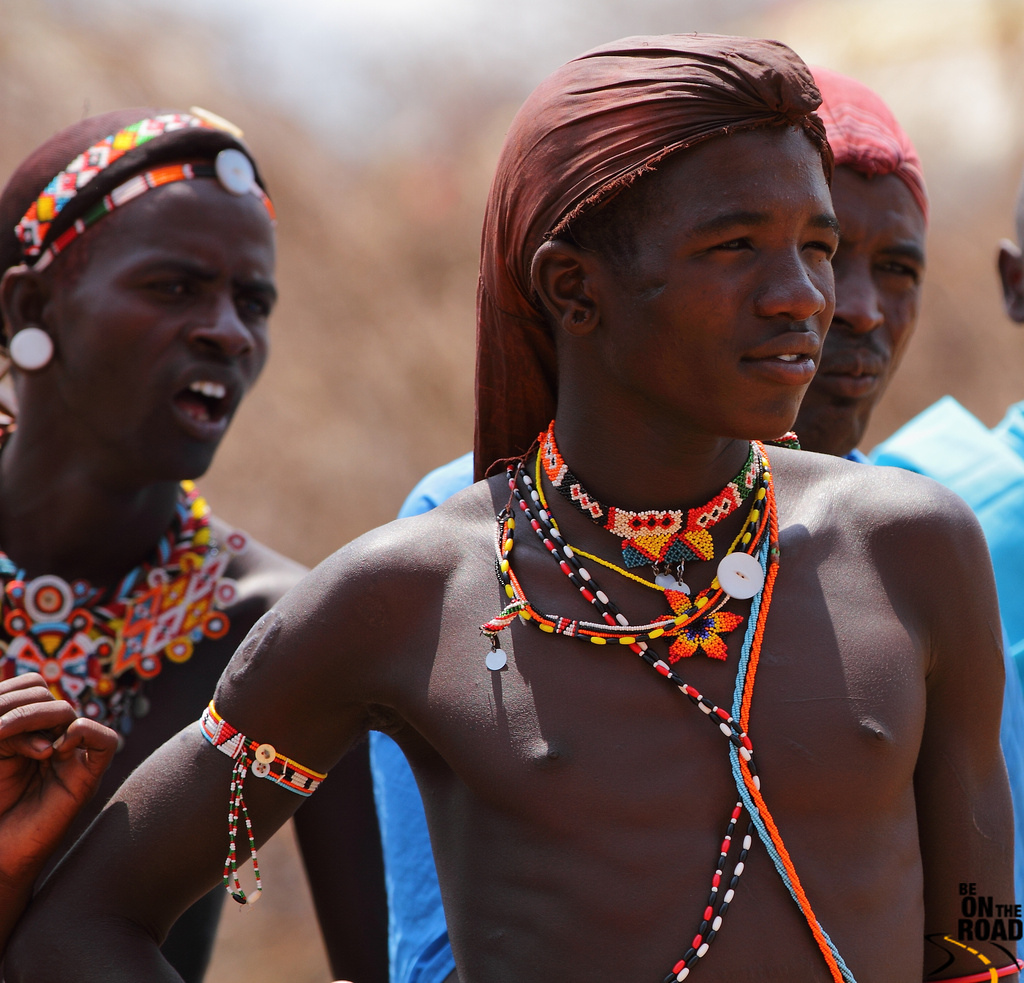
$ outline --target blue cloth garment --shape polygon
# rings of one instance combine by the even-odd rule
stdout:
[[[1015,899],[1024,901],[1024,600],[1024,402],[1011,406],[1002,422],[990,430],[949,395],[932,405],[872,451],[872,463],[902,467],[931,477],[961,496],[975,512],[986,538],[992,558],[1004,632],[1006,659],[1006,681],[1001,729],[1001,743],[1007,767],[1015,816]]]
[[[370,753],[374,790],[382,838],[389,911],[389,955],[391,983],[440,983],[455,969],[422,802],[412,771],[398,745],[389,737],[378,732],[370,732]],[[452,495],[473,483],[473,455],[468,453],[426,475],[414,488],[399,511],[400,519],[429,511]]]

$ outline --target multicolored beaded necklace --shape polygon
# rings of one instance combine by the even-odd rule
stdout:
[[[181,483],[174,521],[159,542],[152,559],[131,570],[113,589],[97,589],[83,579],[69,582],[51,574],[29,579],[13,560],[0,550],[2,621],[0,628],[0,680],[34,671],[41,673],[55,696],[72,704],[77,712],[116,729],[123,738],[131,732],[133,719],[145,715],[150,707],[142,684],[162,672],[164,657],[175,663],[187,662],[202,639],[223,637],[230,628],[225,610],[236,598],[237,585],[224,574],[232,557],[244,551],[248,541],[244,532],[231,531],[221,548],[211,537],[209,507],[190,481]]]
[[[654,569],[656,586],[690,593],[682,578],[685,561],[711,561],[714,557],[714,544],[709,530],[740,507],[756,486],[756,465],[753,444],[741,472],[705,505],[687,510],[661,510],[631,511],[603,505],[585,488],[580,480],[567,466],[557,446],[553,420],[547,430],[539,435],[539,459],[550,482],[579,512],[621,539],[623,561],[627,569],[649,565]]]
[[[727,738],[732,772],[740,798],[731,813],[712,879],[710,895],[697,932],[688,949],[662,982],[683,981],[705,955],[719,932],[743,870],[755,828],[807,923],[836,983],[854,983],[854,978],[814,914],[781,837],[762,796],[754,761],[752,743],[746,731],[765,625],[779,563],[777,519],[770,463],[763,446],[755,443],[751,454],[758,462],[757,482],[763,490],[727,557],[741,544],[750,549],[743,554],[756,564],[761,577],[753,577],[748,567],[745,576],[733,581],[722,575],[672,619],[633,627],[576,557],[576,553],[561,535],[543,497],[539,481],[535,488],[522,462],[509,471],[510,501],[498,516],[496,573],[509,602],[500,615],[480,628],[493,646],[487,658],[488,669],[500,670],[508,659],[498,644],[499,634],[517,617],[548,632],[590,639],[592,643],[607,644],[610,639],[631,649],[705,713]],[[651,639],[680,633],[690,623],[723,605],[731,596],[751,598],[752,604],[736,677],[732,713],[715,705],[648,648]],[[532,607],[511,566],[515,521],[512,514],[513,502],[528,519],[534,531],[572,584],[601,613],[604,625],[542,614]],[[751,818],[725,892],[720,894],[737,822],[745,808]],[[721,578],[738,585],[738,593],[731,595],[718,583]]]

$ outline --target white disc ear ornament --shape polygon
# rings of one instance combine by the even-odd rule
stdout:
[[[717,573],[720,586],[731,597],[742,600],[751,598],[760,591],[765,581],[764,571],[756,558],[746,553],[735,552],[724,555],[718,566]]]
[[[48,334],[40,328],[35,326],[29,326],[17,332],[12,338],[8,349],[12,363],[20,369],[27,371],[36,371],[46,366],[53,356],[54,348],[52,340]]]

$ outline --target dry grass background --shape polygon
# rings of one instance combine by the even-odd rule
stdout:
[[[273,321],[273,355],[263,378],[239,415],[203,488],[217,512],[284,553],[311,564],[362,531],[389,519],[419,475],[469,448],[472,432],[473,314],[479,227],[492,164],[515,105],[552,62],[512,89],[460,90],[451,125],[428,150],[380,152],[357,163],[338,155],[304,123],[271,107],[258,91],[224,84],[224,46],[231,38],[189,20],[122,3],[109,6],[118,16],[96,16],[96,3],[0,0],[0,181],[46,136],[81,116],[127,105],[206,106],[242,125],[267,179],[279,213],[279,306]],[[1024,341],[1002,317],[994,269],[996,240],[1011,233],[1010,208],[1024,151],[1024,4],[1019,0],[791,0],[715,25],[719,30],[781,37],[809,59],[859,76],[886,96],[917,142],[930,180],[933,208],[926,300],[918,338],[871,428],[869,445],[947,391],[991,424],[1024,392]],[[313,983],[330,979],[288,831],[264,852],[268,898],[254,913],[227,911],[211,979]],[[626,5],[604,0],[602,9],[620,12],[608,37],[652,28],[627,26]],[[689,29],[674,22],[655,29]]]

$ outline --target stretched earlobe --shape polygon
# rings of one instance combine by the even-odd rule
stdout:
[[[11,340],[8,349],[11,361],[16,367],[24,371],[37,371],[45,367],[51,361],[54,351],[54,346],[51,338],[45,331],[34,325],[28,325],[16,333]]]
[[[1024,324],[1024,260],[1020,246],[1009,240],[1001,240],[998,260],[998,269],[1003,291],[1004,305],[1007,315],[1015,322]]]
[[[588,286],[588,271],[587,260],[582,250],[573,244],[557,240],[550,240],[542,245],[535,254],[531,268],[532,286],[552,319],[570,334],[579,336],[591,332],[597,324],[597,308]]]

